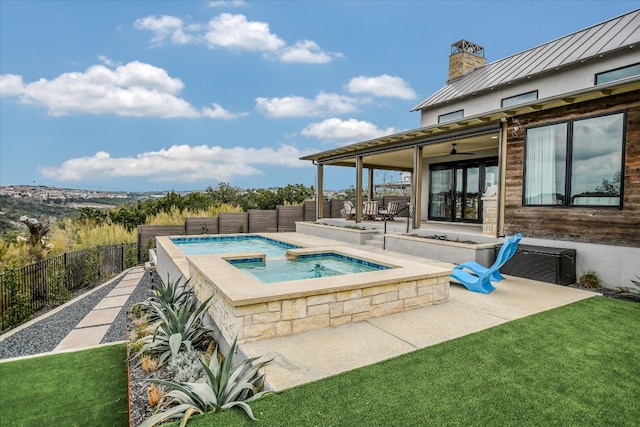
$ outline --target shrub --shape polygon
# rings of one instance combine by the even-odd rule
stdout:
[[[124,254],[124,268],[130,268],[135,266],[138,265],[138,250],[137,246],[128,246],[124,248],[125,253]]]
[[[67,278],[66,269],[57,269],[51,266],[48,269],[46,276],[48,296],[48,300],[50,304],[56,306],[68,301],[71,297],[71,293],[66,287]]]
[[[597,272],[593,271],[588,271],[583,274],[579,279],[579,286],[586,288],[600,288],[600,280],[597,274]]]
[[[22,289],[21,285],[19,282],[17,274],[14,270],[9,270],[4,273],[4,289],[6,296],[2,298],[2,301],[8,301],[7,306],[3,310],[8,320],[9,327],[15,327],[27,321],[32,315],[30,304],[31,297],[28,289]]]
[[[200,362],[200,353],[192,349],[185,352],[178,353],[169,363],[167,369],[173,379],[174,382],[179,383],[194,382],[199,378],[203,377],[205,372],[203,366]]]

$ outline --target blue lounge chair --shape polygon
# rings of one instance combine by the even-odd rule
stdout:
[[[499,252],[493,265],[489,267],[485,267],[473,261],[465,263],[455,266],[450,276],[464,285],[467,289],[475,292],[486,293],[492,292],[495,288],[491,282],[497,282],[504,279],[498,270],[515,254],[518,245],[522,237],[521,232],[506,239]]]

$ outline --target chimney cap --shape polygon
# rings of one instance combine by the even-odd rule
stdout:
[[[484,47],[481,46],[463,39],[451,45],[451,55],[461,52],[465,52],[473,54],[484,58]]]

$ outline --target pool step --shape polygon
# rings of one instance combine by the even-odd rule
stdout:
[[[384,245],[384,235],[379,234],[377,235],[371,235],[371,237],[364,242],[364,245],[375,247],[381,249],[383,249]]]

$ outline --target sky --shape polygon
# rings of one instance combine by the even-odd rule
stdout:
[[[420,114],[410,110],[446,84],[450,46],[462,38],[483,46],[489,63],[639,8],[639,1],[298,1],[206,1],[113,1],[0,0],[0,185],[41,185],[102,191],[195,191],[224,182],[240,188],[267,188],[294,184],[315,185],[317,168],[301,156],[419,127]],[[355,183],[355,168],[325,167],[324,189],[346,189]]]

